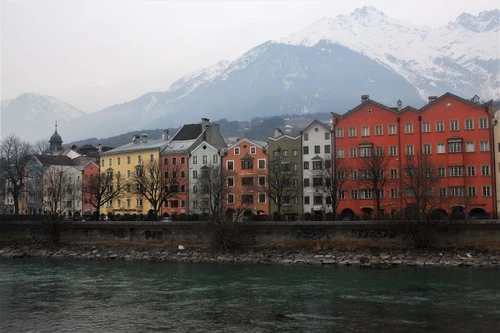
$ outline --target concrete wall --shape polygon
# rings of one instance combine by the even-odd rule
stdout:
[[[387,222],[358,221],[356,222],[311,222],[305,223],[269,222],[240,223],[231,225],[225,231],[232,235],[231,239],[237,244],[247,246],[270,245],[303,245],[320,243],[330,245],[354,247],[412,247],[415,243],[412,236],[417,235],[430,239],[430,244],[437,247],[500,247],[500,221],[478,221],[463,223],[444,223],[428,229],[423,227],[416,233],[409,232],[407,223],[400,224]],[[204,222],[168,222],[63,222],[58,229],[61,242],[74,243],[112,243],[178,245],[176,244],[206,246],[214,243],[214,235],[221,229]],[[54,233],[52,224],[24,221],[26,222],[0,222],[0,241],[11,241],[15,240],[34,241],[50,240]]]

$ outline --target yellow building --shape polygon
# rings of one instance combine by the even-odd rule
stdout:
[[[132,142],[105,152],[100,155],[100,170],[101,174],[113,175],[114,182],[113,187],[116,188],[117,184],[117,179],[121,179],[121,183],[123,190],[121,195],[113,200],[109,200],[101,209],[101,213],[108,214],[108,213],[124,215],[142,214],[146,215],[152,207],[150,203],[144,197],[134,194],[130,188],[130,184],[138,167],[153,161],[160,164],[160,152],[168,143],[168,133],[166,130],[161,139],[157,139],[149,140],[146,134],[140,135],[134,135]]]

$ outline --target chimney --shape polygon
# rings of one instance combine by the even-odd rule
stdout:
[[[437,98],[437,96],[429,96],[428,99],[429,102],[435,101]]]
[[[361,95],[361,100],[362,102],[368,100],[369,99],[369,95],[367,94],[363,95]]]
[[[102,145],[100,144],[97,145],[98,153],[99,154],[103,153],[102,152]]]
[[[477,95],[476,95],[472,98],[472,102],[479,105],[480,103],[480,97]]]
[[[202,131],[204,131],[209,124],[210,123],[208,118],[203,118],[201,119]]]
[[[145,133],[144,132],[141,136],[141,142],[143,143],[147,143],[148,137],[149,136]]]
[[[402,102],[403,101],[399,100],[397,102],[398,111],[401,111],[402,107]]]
[[[138,135],[134,135],[132,139],[133,144],[134,143],[138,143],[138,142],[140,138],[140,136]]]
[[[274,138],[277,138],[283,135],[283,133],[279,128],[275,128],[274,133]]]
[[[162,139],[166,141],[170,139],[169,132],[169,130],[168,129],[164,129],[162,133]]]

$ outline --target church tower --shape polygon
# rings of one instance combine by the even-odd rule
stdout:
[[[51,137],[49,141],[50,147],[50,152],[54,153],[55,152],[63,149],[62,144],[63,142],[61,137],[58,133],[57,130],[57,122],[56,120],[55,127],[55,131],[53,135]]]

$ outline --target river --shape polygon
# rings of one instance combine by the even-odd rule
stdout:
[[[500,268],[423,268],[401,267],[385,269],[346,267],[179,263],[127,261],[25,258],[0,260],[0,332],[284,332],[496,332],[500,324]]]

